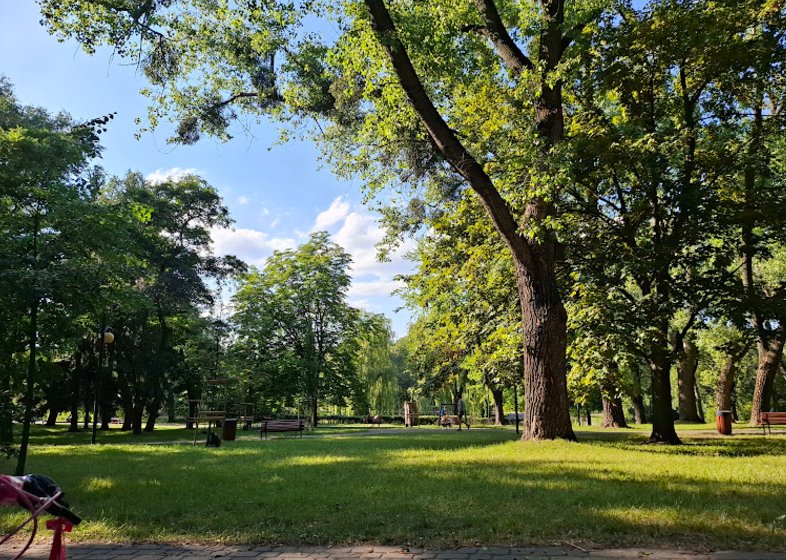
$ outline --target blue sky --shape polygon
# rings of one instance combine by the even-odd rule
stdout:
[[[118,113],[101,141],[105,148],[101,165],[110,173],[119,175],[129,170],[139,171],[150,178],[193,172],[199,174],[218,189],[236,222],[233,230],[213,231],[214,247],[217,253],[232,254],[260,267],[273,250],[291,248],[303,242],[311,231],[326,229],[353,257],[353,284],[348,295],[352,304],[371,311],[384,313],[391,319],[396,336],[404,336],[409,315],[406,311],[394,312],[403,302],[389,293],[396,287],[393,275],[410,271],[414,266],[403,258],[408,243],[387,263],[376,262],[374,245],[383,235],[375,216],[361,205],[359,184],[338,181],[327,169],[320,169],[316,150],[311,144],[297,141],[275,146],[278,131],[271,125],[248,125],[248,132],[238,132],[228,144],[205,138],[193,146],[173,146],[166,143],[169,132],[165,126],[136,140],[134,134],[138,128],[133,119],[146,115],[146,100],[138,92],[146,83],[135,67],[124,65],[106,49],[88,57],[74,42],[59,43],[40,26],[37,5],[31,0],[0,0],[0,73],[11,80],[20,103],[45,107],[51,111],[65,110],[77,118],[89,119],[114,112]]]

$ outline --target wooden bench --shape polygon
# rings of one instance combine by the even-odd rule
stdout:
[[[786,425],[786,412],[761,412],[761,418],[760,425],[762,426],[764,433],[771,433],[771,425]]]
[[[283,419],[285,420],[263,420],[260,431],[260,436],[264,436],[267,440],[267,433],[299,431],[302,439],[302,433],[305,427],[305,420],[299,419],[293,419],[289,420]]]

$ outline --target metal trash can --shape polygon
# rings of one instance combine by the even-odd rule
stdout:
[[[716,413],[716,425],[718,433],[724,435],[731,435],[733,422],[732,412],[728,410],[717,410]]]
[[[236,437],[237,427],[238,418],[225,418],[223,422],[222,429],[222,439],[225,441],[235,441]]]

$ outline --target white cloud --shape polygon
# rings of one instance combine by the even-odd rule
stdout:
[[[200,175],[201,173],[197,168],[184,168],[174,167],[166,170],[159,169],[147,175],[145,179],[150,182],[156,184],[161,183],[167,180],[173,180],[178,181],[189,175]]]
[[[388,296],[396,289],[403,287],[403,282],[396,280],[373,280],[369,281],[358,281],[354,282],[348,291],[348,296],[353,297],[384,296]]]
[[[337,223],[345,219],[348,215],[350,211],[350,204],[341,197],[337,197],[328,209],[322,212],[317,216],[311,231],[319,231],[324,230]]]
[[[248,263],[259,266],[263,265],[266,258],[274,251],[294,248],[297,244],[296,240],[289,238],[273,237],[261,231],[244,228],[233,229],[213,228],[211,232],[215,253],[219,255],[234,255]]]
[[[242,195],[238,197],[237,201],[239,205],[245,205],[249,203],[249,199],[245,196],[242,196]]]

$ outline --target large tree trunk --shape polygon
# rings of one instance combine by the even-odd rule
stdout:
[[[562,438],[575,441],[569,411],[565,370],[566,328],[567,315],[560,299],[554,276],[549,283],[546,274],[539,274],[536,279],[518,263],[517,270],[525,347],[524,357],[525,385],[525,422],[522,439],[547,439]]]
[[[504,390],[501,388],[497,389],[492,389],[492,396],[494,401],[495,421],[495,425],[502,425],[504,422]]]
[[[761,412],[768,411],[771,405],[773,385],[784,349],[784,338],[786,338],[786,328],[781,326],[776,330],[771,332],[770,336],[761,336],[758,346],[759,359],[753,396],[750,422],[751,426],[758,426],[761,421]]]
[[[676,432],[674,425],[670,376],[671,363],[668,357],[668,351],[665,347],[650,358],[651,377],[652,419],[652,431],[649,442],[654,443],[682,444]]]
[[[696,378],[695,376],[698,365],[698,349],[694,343],[689,337],[685,337],[682,344],[683,350],[680,354],[680,358],[677,365],[678,383],[678,410],[680,420],[687,422],[700,422],[701,418],[698,412],[698,408],[696,396]]]
[[[521,226],[482,165],[465,147],[434,105],[413,66],[383,0],[365,0],[378,40],[387,53],[399,82],[430,137],[435,148],[478,195],[501,237],[508,246],[515,264],[523,321],[525,352],[524,363],[526,418],[523,439],[546,439],[561,438],[575,440],[569,414],[565,365],[566,315],[557,287],[554,265],[556,242],[547,234],[544,240],[533,241],[520,233]],[[563,139],[562,82],[552,80],[551,74],[559,65],[566,42],[562,29],[564,17],[564,4],[562,0],[542,0],[543,10],[550,15],[543,20],[538,53],[538,65],[532,63],[512,40],[500,18],[494,3],[487,0],[475,0],[479,13],[485,24],[486,35],[491,40],[511,74],[518,75],[525,68],[539,68],[541,72],[541,90],[535,102],[535,124],[542,141],[543,159],[550,157],[550,150]],[[524,226],[539,222],[553,214],[553,208],[543,200],[537,199],[527,205],[522,221]]]

